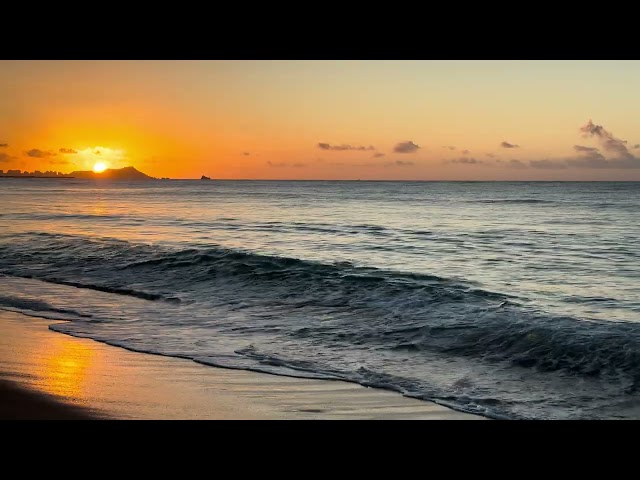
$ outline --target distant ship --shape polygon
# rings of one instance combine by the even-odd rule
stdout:
[[[203,175],[201,178],[201,180],[211,180],[211,178]]]

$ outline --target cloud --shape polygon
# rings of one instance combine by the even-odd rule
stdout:
[[[578,145],[574,145],[573,147],[575,151],[580,152],[597,152],[598,150],[598,148],[593,147],[589,147]]]
[[[251,155],[251,153],[249,152],[242,152],[242,155],[247,156]]]
[[[633,155],[627,150],[626,141],[616,138],[612,133],[605,130],[603,126],[594,124],[590,118],[587,124],[580,128],[585,138],[597,138],[605,150],[613,153],[617,158],[626,159],[634,159]]]
[[[527,168],[527,164],[519,160],[515,159],[511,159],[510,161],[496,160],[496,163],[503,165],[509,168],[521,169],[526,168]]]
[[[508,149],[515,148],[520,148],[520,146],[516,144],[512,144],[508,142],[504,141],[499,145],[503,148],[510,148]]]
[[[323,165],[346,167],[368,168],[373,167],[406,167],[415,166],[415,162],[402,160],[389,160],[385,162],[366,161],[364,162],[345,162],[341,161],[337,162],[326,162],[322,159],[317,159],[317,162]],[[271,166],[295,166],[297,165],[279,164],[274,164]],[[384,154],[379,155],[373,155],[381,158]]]
[[[305,167],[306,165],[302,163],[298,163],[278,162],[274,162],[268,161],[267,164],[271,167],[295,167],[293,168]]]
[[[103,153],[99,150],[97,149],[92,152],[96,155],[100,155]]]
[[[380,152],[373,154],[372,158],[377,158],[384,157],[385,155],[385,153],[381,153]]]
[[[443,148],[451,150],[455,150],[457,148],[454,146],[445,146],[441,147]]]
[[[592,168],[597,168],[601,169],[606,168],[613,168],[617,169],[622,168],[640,168],[640,159],[632,156],[624,158],[616,158],[608,160],[596,149],[593,151],[585,152],[577,157],[569,158],[565,160],[566,164],[573,167]]]
[[[633,148],[636,149],[640,148],[640,144],[637,144],[633,145]],[[5,145],[6,147],[6,144]]]
[[[525,168],[546,169],[584,168],[601,169],[640,169],[640,158],[633,155],[627,147],[627,141],[618,138],[608,131],[601,125],[596,125],[590,119],[587,124],[580,128],[583,138],[595,138],[601,145],[603,152],[598,148],[580,145],[573,145],[576,156],[555,159],[531,160],[527,163],[514,159],[509,161],[495,160],[495,165],[511,168],[521,169]],[[463,159],[450,160],[451,163],[472,163],[472,160]],[[503,148],[515,148],[518,146],[502,142]],[[609,159],[602,153],[610,153]],[[640,148],[639,143],[631,148]],[[493,159],[493,154],[485,154]]]
[[[14,157],[8,154],[4,153],[0,153],[0,163],[7,162],[13,159]]]
[[[397,160],[398,161],[388,163],[385,165],[390,166],[402,166],[400,167],[407,166],[413,166],[415,162],[411,161],[407,161]]]
[[[545,159],[546,160],[533,160],[529,161],[529,167],[537,169],[567,169],[567,164],[559,162]]]
[[[394,148],[394,152],[399,153],[413,153],[420,149],[421,147],[411,141],[407,141],[405,142],[401,142],[397,144]]]
[[[609,168],[640,168],[640,159],[636,157],[630,157],[632,158],[618,159],[608,160],[607,162]]]
[[[509,166],[512,168],[516,168],[520,169],[522,168],[526,168],[526,164],[523,164],[525,163],[521,161],[516,159],[511,159],[509,163]]]
[[[482,164],[486,164],[486,162],[482,160],[474,159],[476,158],[465,157],[462,157],[458,158],[444,161],[444,163],[462,164],[475,165]]]
[[[0,148],[5,148],[9,146],[8,143],[1,143],[0,146]]]
[[[54,165],[67,165],[72,163],[70,161],[63,159],[59,159],[61,160],[49,160],[48,163]]]
[[[618,138],[608,131],[601,125],[595,125],[591,119],[579,129],[585,138],[596,138],[602,146],[603,150],[613,154],[613,158],[607,159],[601,154],[597,148],[583,147],[575,144],[574,149],[581,154],[578,157],[565,160],[569,165],[590,168],[640,168],[640,158],[634,156],[628,149],[626,145],[627,141]]]
[[[346,151],[352,150],[359,151],[371,151],[375,150],[375,147],[371,145],[367,147],[363,146],[353,146],[348,144],[336,145],[332,145],[328,143],[317,143],[318,148],[325,150]]]
[[[461,152],[463,153],[461,154],[466,155],[470,153],[470,151],[466,149]]]
[[[60,148],[59,151],[60,153],[65,154],[76,154],[79,153],[75,150],[71,148]]]
[[[495,158],[496,156],[495,154],[491,153],[486,153],[484,154],[490,158]]]
[[[604,156],[599,153],[594,154],[596,155],[592,155],[568,159],[567,158],[566,163],[570,166],[576,167],[595,168],[608,168],[611,166]]]
[[[49,151],[45,151],[38,149],[32,149],[26,152],[25,152],[27,156],[37,158],[42,158],[57,155],[54,153]]]

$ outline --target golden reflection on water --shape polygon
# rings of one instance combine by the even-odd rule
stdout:
[[[86,396],[84,391],[87,381],[87,371],[92,364],[95,351],[85,346],[80,342],[75,341],[63,335],[47,344],[47,350],[42,352],[44,368],[42,375],[42,388],[48,393],[65,397],[78,399]]]
[[[103,216],[109,213],[105,200],[99,195],[95,200],[95,202],[90,206],[90,210],[93,215],[99,216]]]

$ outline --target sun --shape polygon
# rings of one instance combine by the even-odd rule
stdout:
[[[107,168],[107,166],[105,162],[98,162],[93,165],[93,170],[95,173],[99,173],[104,172]]]

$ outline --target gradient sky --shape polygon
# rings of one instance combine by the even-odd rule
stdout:
[[[131,165],[155,177],[198,178],[203,174],[216,178],[298,179],[534,180],[640,180],[640,61],[555,61],[0,61],[0,169],[86,171],[100,160],[115,168]]]

